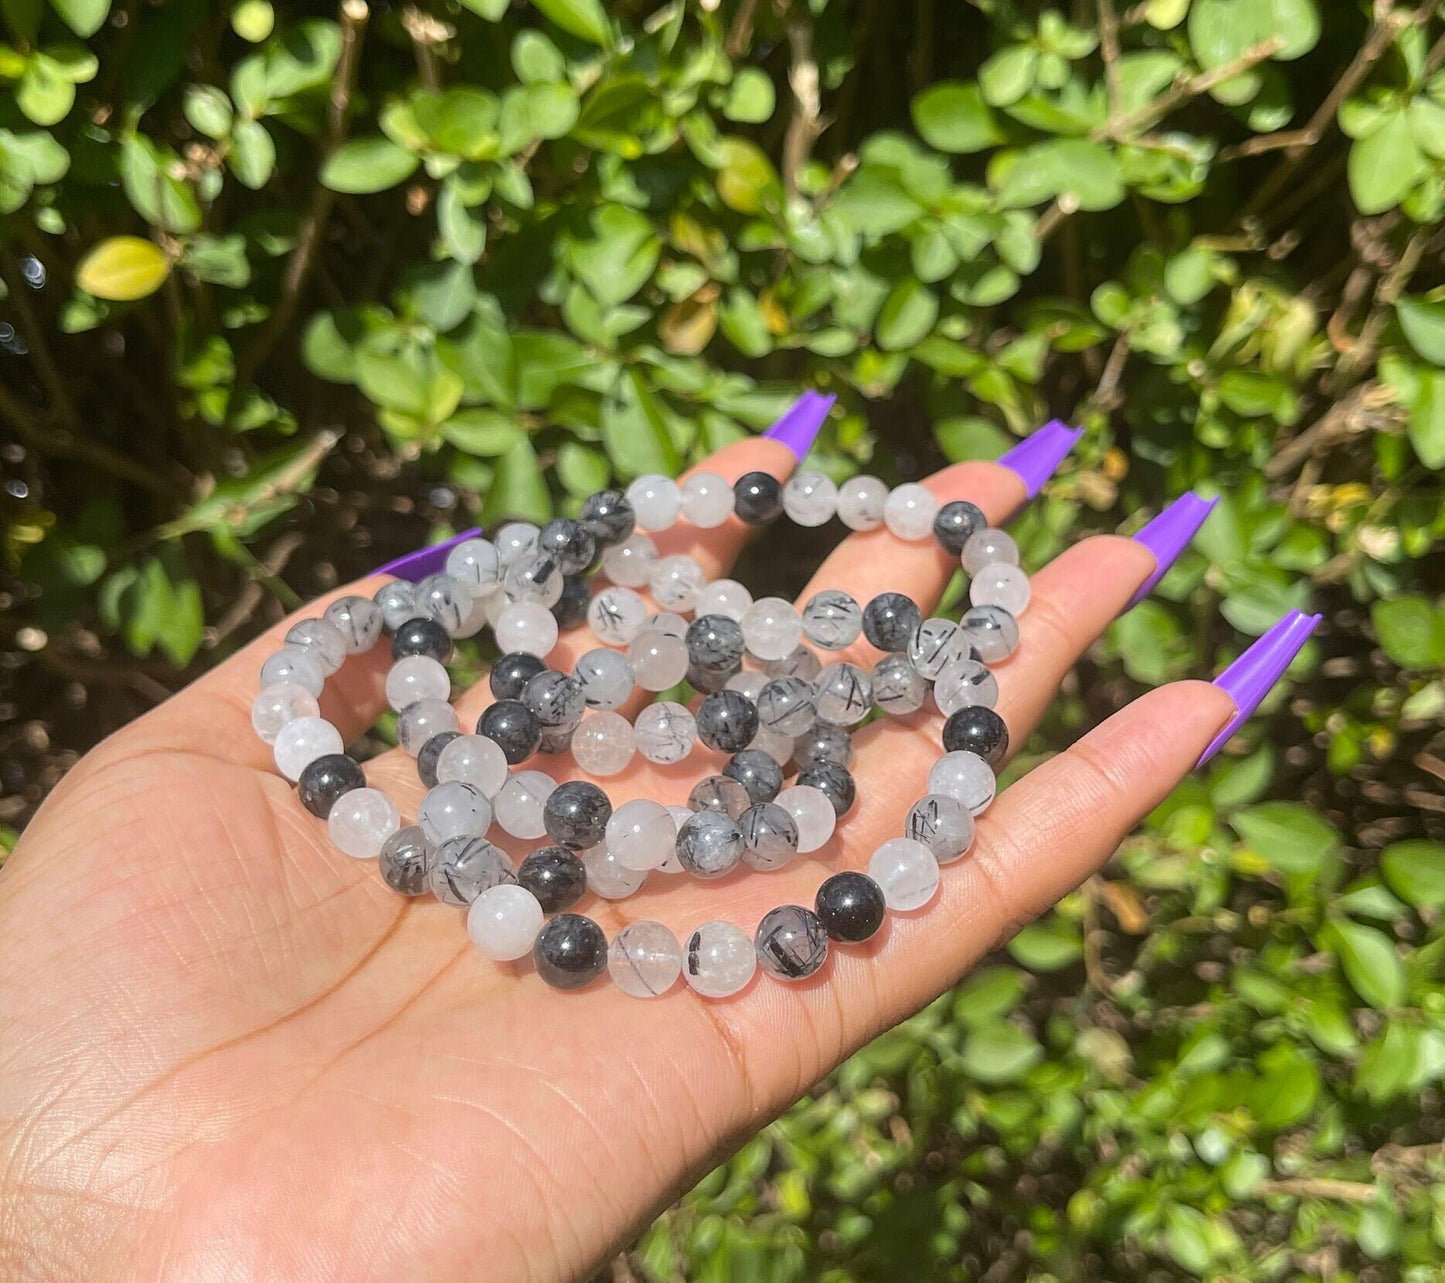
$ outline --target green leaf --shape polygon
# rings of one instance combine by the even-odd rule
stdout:
[[[234,114],[230,99],[222,90],[214,86],[192,85],[187,88],[183,103],[183,110],[187,121],[199,132],[215,140],[225,138],[231,130]]]
[[[1282,1044],[1270,1048],[1260,1055],[1259,1062],[1262,1074],[1250,1094],[1250,1106],[1255,1122],[1263,1127],[1278,1130],[1291,1126],[1306,1117],[1314,1107],[1319,1094],[1320,1076],[1312,1057],[1295,1047]]]
[[[1029,45],[1017,44],[1004,47],[985,61],[978,72],[978,82],[984,102],[995,107],[1006,106],[1019,100],[1032,87],[1038,59],[1038,53]]]
[[[534,6],[547,18],[564,31],[604,48],[609,48],[611,44],[611,33],[604,8],[599,0],[533,0]]]
[[[649,218],[620,204],[606,204],[593,211],[590,220],[593,235],[587,239],[578,241],[569,256],[571,270],[604,309],[622,303],[637,293],[650,278],[660,256],[662,242]]]
[[[1321,945],[1338,953],[1346,978],[1361,998],[1378,1010],[1400,1005],[1405,999],[1407,987],[1404,965],[1391,939],[1379,930],[1345,919],[1329,922],[1321,933]]]
[[[449,181],[443,185],[437,200],[438,229],[449,255],[459,263],[476,264],[486,245],[486,226],[483,220],[473,214],[462,199],[454,182]]]
[[[497,460],[491,485],[484,500],[480,516],[483,524],[490,525],[507,518],[527,520],[540,524],[551,518],[553,509],[552,500],[538,459],[530,441],[523,435]]]
[[[431,91],[414,94],[411,104],[416,123],[429,139],[435,150],[476,160],[493,157],[498,153],[499,141],[496,131],[498,116],[498,99],[488,91],[470,86],[456,86],[439,93]]]
[[[519,439],[525,439],[526,434],[513,418],[499,411],[482,408],[467,408],[457,412],[441,426],[442,437],[468,454],[484,457],[492,457],[505,454],[513,448]]]
[[[557,476],[569,493],[580,496],[587,496],[606,487],[611,480],[612,470],[606,455],[597,449],[569,440],[559,448],[556,463]]]
[[[33,55],[15,91],[15,102],[27,118],[37,125],[50,126],[64,119],[73,105],[75,97],[74,83],[54,60],[43,53]]]
[[[1320,18],[1313,0],[1194,0],[1189,9],[1187,30],[1191,47],[1202,68],[1212,70],[1237,60],[1259,45],[1277,37],[1283,46],[1271,57],[1284,61],[1299,58],[1318,42],[1320,31]]]
[[[416,316],[441,334],[453,329],[468,316],[477,297],[473,270],[469,264],[455,261],[424,263],[412,269],[404,278],[401,291]]]
[[[231,148],[226,157],[227,165],[243,185],[254,190],[259,189],[268,182],[275,167],[276,154],[274,141],[265,126],[258,121],[249,119],[237,121],[231,135]]]
[[[875,337],[879,347],[885,351],[899,351],[910,347],[922,339],[932,328],[938,316],[938,301],[934,293],[916,279],[909,276],[895,286],[883,303],[875,328]]]
[[[669,476],[676,474],[679,464],[679,456],[667,427],[662,405],[641,371],[634,369],[623,373],[602,405],[601,422],[603,443],[617,473],[628,480],[642,474],[657,473]]]
[[[306,19],[285,30],[268,45],[264,57],[264,83],[266,96],[272,100],[280,100],[330,82],[339,60],[342,42],[340,30],[336,23],[326,19]]]
[[[258,44],[268,38],[274,29],[275,17],[273,5],[267,0],[242,0],[231,10],[231,27],[240,38],[252,44]]]
[[[1396,303],[1396,312],[1407,340],[1419,355],[1438,366],[1445,366],[1445,301],[1432,300],[1419,296],[1404,295]]]
[[[132,134],[122,142],[120,169],[123,187],[131,204],[147,223],[173,233],[182,234],[198,230],[201,224],[200,206],[194,193],[184,179],[175,176],[183,167],[178,157],[167,149],[163,150],[142,135]]]
[[[751,214],[760,212],[768,202],[778,199],[782,186],[770,159],[756,144],[742,138],[728,138],[723,141],[720,148],[723,161],[716,177],[717,194],[728,207],[740,213]]]
[[[915,97],[912,103],[912,118],[921,137],[931,146],[941,151],[958,154],[977,152],[1002,142],[1004,137],[980,88],[970,82],[944,81],[930,86]]]
[[[1016,1025],[1003,1021],[990,1021],[971,1029],[966,1036],[960,1054],[960,1062],[964,1071],[982,1083],[995,1084],[1018,1081],[1043,1057],[1043,1049],[1033,1035]]]
[[[321,168],[321,182],[334,191],[351,194],[365,194],[385,190],[405,180],[417,168],[418,156],[382,135],[351,139],[334,152]]]
[[[1229,820],[1245,843],[1271,866],[1285,873],[1315,874],[1319,872],[1327,858],[1333,854],[1340,842],[1337,831],[1308,806],[1301,803],[1277,801],[1264,803],[1236,812]]]
[[[186,246],[183,263],[198,279],[230,288],[242,288],[251,280],[251,268],[246,253],[246,240],[238,232],[223,237],[201,234],[192,237]]]
[[[110,10],[110,0],[50,0],[53,9],[78,37],[87,38],[95,34],[105,22]]]
[[[1393,844],[1382,853],[1381,866],[1386,882],[1403,899],[1416,908],[1445,909],[1445,844],[1423,840],[1410,840]]]
[[[730,84],[722,106],[722,113],[729,120],[740,123],[763,123],[772,117],[775,107],[775,90],[772,79],[762,70],[752,67],[744,67],[736,74]]]
[[[1366,215],[1379,214],[1398,205],[1428,171],[1428,163],[1416,142],[1405,110],[1398,110],[1389,114],[1380,128],[1351,145],[1348,158],[1347,173],[1350,191],[1358,212]]]
[[[531,28],[525,28],[516,35],[511,48],[511,63],[518,78],[525,84],[550,83],[562,80],[566,73],[566,62],[564,56],[554,43],[541,31]]]
[[[132,301],[146,297],[157,290],[170,272],[170,261],[159,247],[150,241],[134,236],[120,236],[107,239],[89,251],[76,267],[76,285],[96,297],[116,301]]]
[[[1422,596],[1406,595],[1389,600],[1380,600],[1373,603],[1371,609],[1371,621],[1381,646],[1389,657],[1406,669],[1431,669],[1445,663],[1445,613]]]
[[[1056,917],[1051,917],[1043,921],[1026,925],[1008,943],[1008,951],[1021,965],[1034,972],[1048,972],[1060,970],[1075,963],[1082,955],[1082,945],[1076,927]]]

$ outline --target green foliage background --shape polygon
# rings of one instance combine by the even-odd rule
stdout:
[[[1055,412],[1088,429],[1082,448],[1019,526],[1029,565],[1092,529],[1130,528],[1186,486],[1224,497],[1192,554],[1091,653],[1017,771],[1150,684],[1214,669],[1289,607],[1313,605],[1327,625],[1232,752],[1177,793],[1088,885],[920,1016],[881,1039],[697,1188],[612,1269],[639,1279],[1437,1279],[1445,1246],[1445,987],[1442,976],[1445,607],[1438,559],[1445,460],[1445,30],[1434,0],[1080,0],[1074,4],[864,0],[434,0],[408,5],[0,0],[0,390],[6,583],[0,635],[5,843],[72,757],[299,599],[473,519],[546,516],[613,478],[675,467],[767,422],[806,384],[841,395],[817,454],[825,467],[913,477],[947,459],[990,456]]]

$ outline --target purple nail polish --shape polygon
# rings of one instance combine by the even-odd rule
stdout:
[[[1214,681],[1214,685],[1225,691],[1234,702],[1237,711],[1201,756],[1198,764],[1202,765],[1209,761],[1251,715],[1278,681],[1322,620],[1322,615],[1306,615],[1296,609],[1288,613],[1228,666]]]
[[[1189,491],[1176,499],[1138,531],[1132,538],[1152,551],[1156,562],[1155,568],[1130,601],[1127,608],[1131,608],[1148,595],[1188,545],[1219,501],[1217,497],[1207,500]]]
[[[481,536],[481,528],[472,528],[440,543],[423,548],[387,563],[372,573],[389,574],[415,583],[431,574],[440,573],[444,568],[447,556],[451,549],[468,539]]]
[[[1083,430],[1070,428],[1058,420],[1053,420],[1005,452],[996,462],[1015,472],[1024,483],[1027,497],[1034,497],[1083,434]]]
[[[764,438],[776,441],[787,447],[800,462],[805,457],[819,433],[836,400],[836,396],[820,394],[810,390],[803,393],[790,409],[762,434]]]

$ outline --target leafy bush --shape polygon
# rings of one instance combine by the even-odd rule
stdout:
[[[1192,554],[1095,649],[1018,770],[1148,684],[1213,668],[1288,607],[1314,605],[1328,624],[1234,753],[1177,792],[1103,872],[954,992],[869,1048],[663,1218],[618,1268],[644,1278],[1435,1278],[1445,1235],[1442,739],[1445,608],[1438,560],[1445,453],[1445,38],[1435,4],[1320,0],[1153,0],[1122,6],[720,0],[603,6],[600,0],[432,0],[417,6],[295,6],[0,0],[9,35],[0,52],[0,414],[6,422],[5,815],[16,826],[75,753],[298,599],[471,519],[544,516],[615,477],[668,470],[768,421],[805,383],[838,391],[842,403],[817,452],[825,466],[912,477],[946,459],[987,457],[1055,412],[1087,427],[1078,457],[1019,525],[1031,565],[1090,528],[1116,528],[1190,485],[1224,498]]]

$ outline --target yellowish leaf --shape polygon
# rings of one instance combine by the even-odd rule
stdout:
[[[116,236],[108,239],[95,246],[80,263],[76,272],[76,283],[83,290],[95,297],[114,301],[131,301],[147,297],[157,289],[169,274],[171,263],[162,250],[149,240],[134,236]]]

